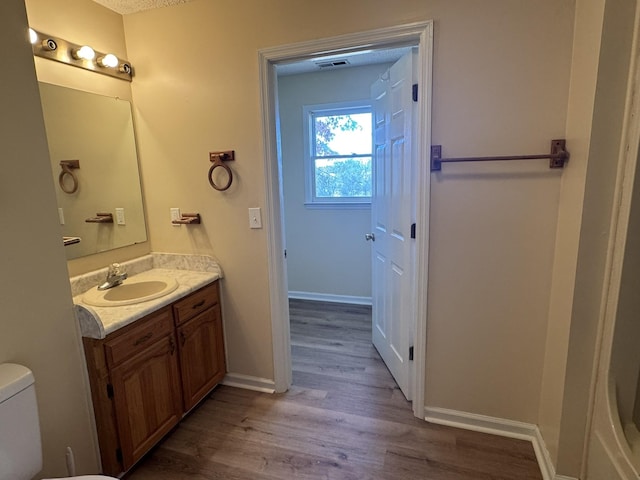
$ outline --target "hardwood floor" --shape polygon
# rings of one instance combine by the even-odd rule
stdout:
[[[293,387],[284,394],[265,394],[221,385],[165,439],[128,474],[127,480],[225,479],[230,480],[269,479],[402,480],[425,479],[435,480],[542,479],[531,444],[527,442],[430,424],[414,417],[410,407],[371,344],[370,307],[292,300],[290,304],[293,375]]]

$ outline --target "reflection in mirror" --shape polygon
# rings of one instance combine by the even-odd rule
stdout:
[[[130,105],[127,101],[40,82],[39,86],[62,231],[65,238],[67,260],[146,241],[147,239],[133,125]],[[112,215],[112,222],[94,220],[108,214]]]

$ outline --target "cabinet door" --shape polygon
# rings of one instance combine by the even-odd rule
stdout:
[[[226,371],[221,316],[219,308],[215,307],[203,312],[177,328],[180,347],[180,363],[182,378],[183,396],[185,411],[187,411],[197,404],[224,376]]]
[[[113,387],[116,418],[121,445],[124,471],[128,469],[173,427],[182,417],[182,404],[180,396],[180,382],[175,338],[173,333],[149,346],[142,352],[113,369],[111,374]]]

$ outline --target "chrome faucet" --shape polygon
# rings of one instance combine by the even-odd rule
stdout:
[[[104,283],[97,287],[98,290],[104,290],[120,285],[128,276],[127,272],[122,272],[119,263],[114,263],[109,266],[106,279]]]

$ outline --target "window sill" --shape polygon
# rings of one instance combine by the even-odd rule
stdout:
[[[305,202],[304,204],[307,209],[320,209],[353,210],[367,210],[371,208],[371,202]]]

